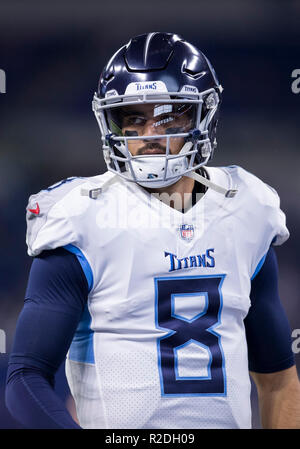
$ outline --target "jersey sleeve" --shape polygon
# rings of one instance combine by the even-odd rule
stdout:
[[[252,268],[252,274],[251,279],[254,279],[261,267],[264,263],[270,247],[282,245],[289,237],[289,232],[286,225],[286,217],[280,206],[280,199],[276,191],[271,187],[266,184],[262,184],[262,191],[265,196],[263,207],[261,207],[261,213],[264,220],[264,225],[261,234],[261,238],[256,239],[258,243]]]
[[[271,203],[270,212],[270,217],[269,219],[272,224],[273,232],[273,236],[271,244],[275,246],[281,245],[288,239],[290,234],[286,225],[286,217],[285,213],[281,210],[280,205],[280,198],[276,190],[265,183],[265,188],[269,189],[269,194],[271,198],[270,203]]]
[[[228,167],[233,183],[237,186],[238,190],[234,204],[232,213],[238,217],[240,226],[238,230],[242,236],[246,245],[245,250],[249,255],[249,269],[250,279],[254,278],[264,262],[267,253],[271,245],[281,246],[289,237],[289,232],[286,225],[286,217],[280,206],[280,199],[276,190],[251,173],[238,166]]]
[[[65,199],[72,189],[84,182],[83,178],[69,178],[35,194],[30,196],[27,207],[26,212],[27,229],[26,240],[29,256],[36,256],[44,250],[49,250],[65,246],[69,244],[76,244],[76,233],[72,225],[72,221],[70,220],[64,204]]]

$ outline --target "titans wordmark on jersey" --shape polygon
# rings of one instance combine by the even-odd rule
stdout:
[[[251,280],[271,244],[282,244],[288,237],[284,215],[279,206],[279,199],[275,191],[253,175],[238,166],[207,169],[212,181],[228,187],[237,186],[238,192],[235,198],[226,198],[210,189],[197,203],[184,214],[168,206],[134,183],[126,182],[110,173],[91,178],[71,178],[30,197],[28,209],[28,228],[27,239],[29,255],[35,256],[45,249],[64,247],[76,254],[86,274],[90,289],[88,303],[68,354],[66,366],[67,377],[75,402],[81,426],[87,428],[251,428],[250,387],[246,341],[243,321],[250,306],[249,299]]]

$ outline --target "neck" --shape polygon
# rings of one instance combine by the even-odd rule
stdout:
[[[155,195],[159,199],[173,208],[180,210],[187,210],[191,207],[192,203],[192,194],[194,187],[195,181],[192,179],[184,176],[175,183],[169,186],[161,188],[152,189],[146,188],[149,193]]]

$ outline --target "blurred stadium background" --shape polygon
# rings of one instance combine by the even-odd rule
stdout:
[[[6,332],[6,354],[0,354],[0,428],[21,428],[11,417],[4,406],[4,393],[6,370],[17,318],[22,306],[31,261],[26,252],[25,235],[25,212],[28,196],[68,176],[93,176],[105,170],[100,148],[100,137],[96,121],[91,110],[91,101],[103,66],[115,51],[132,36],[152,31],[168,31],[180,34],[201,49],[210,59],[224,88],[222,110],[218,136],[218,148],[212,165],[240,165],[257,175],[279,192],[291,234],[290,240],[277,251],[280,269],[280,293],[293,330],[300,328],[300,308],[299,297],[300,211],[299,207],[300,187],[299,171],[300,161],[299,141],[300,95],[292,92],[292,71],[300,67],[300,1],[241,0],[173,0],[142,2],[137,0],[75,1],[60,0],[42,1],[0,0],[0,68],[6,72],[6,94],[0,94],[0,280],[0,328]],[[62,366],[57,376],[57,390],[66,401],[71,404]],[[253,427],[260,428],[256,392],[253,387]],[[296,355],[297,366],[300,370],[300,354]]]

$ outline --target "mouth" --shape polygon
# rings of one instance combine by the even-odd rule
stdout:
[[[159,154],[165,155],[166,153],[166,148],[162,145],[159,143],[153,142],[151,143],[149,142],[138,150],[137,155],[161,155]]]
[[[155,149],[146,149],[140,152],[139,155],[150,155],[163,154],[164,156],[165,152],[165,151],[161,149],[157,149],[157,148]]]

